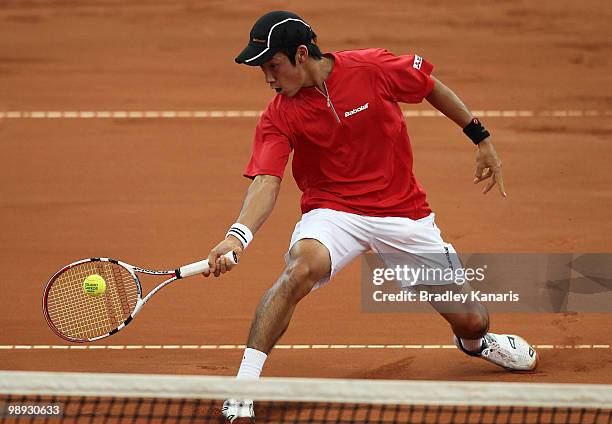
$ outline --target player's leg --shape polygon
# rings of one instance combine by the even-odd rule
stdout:
[[[457,302],[437,301],[435,296],[429,303],[448,322],[452,329],[455,336],[464,340],[475,340],[480,339],[488,332],[489,324],[489,314],[487,309],[482,303],[472,300],[470,296],[471,288],[468,282],[461,285],[456,284],[438,285],[423,285],[418,287],[417,290],[424,290],[431,294],[443,294],[450,291],[454,294],[467,294],[464,301]]]
[[[518,336],[510,335],[500,335],[488,332],[489,316],[485,306],[474,300],[468,295],[465,301],[431,301],[432,306],[449,322],[453,331],[455,343],[460,350],[467,354],[484,358],[505,368],[513,370],[531,370],[536,368],[538,359],[535,350],[524,340]],[[377,226],[376,250],[381,254],[387,266],[406,265],[419,269],[436,269],[456,271],[463,267],[452,245],[444,242],[434,220],[434,213],[421,220],[415,221],[404,218],[390,218]],[[417,286],[407,289],[414,290],[425,290],[432,294],[450,291],[459,294],[470,292],[469,283],[461,285],[427,279],[419,282]],[[435,276],[440,274],[430,273]]]
[[[489,315],[487,309],[482,303],[472,300],[470,296],[471,288],[468,282],[461,285],[454,284],[436,285],[421,285],[415,288],[415,290],[424,291],[433,296],[429,302],[432,307],[448,322],[452,329],[457,347],[465,353],[472,356],[479,356],[483,349],[483,338],[488,333],[489,325]],[[465,295],[464,300],[458,302],[444,301],[437,301],[435,295],[447,293],[448,291],[454,294]]]
[[[294,310],[298,302],[312,290],[316,283],[330,275],[331,269],[331,262],[329,250],[319,241],[314,239],[302,239],[293,245],[289,253],[289,260],[284,270],[279,278],[274,284],[262,297],[256,310],[250,331],[247,346],[258,351],[268,354],[287,328]]]
[[[252,324],[247,345],[238,374],[238,378],[258,378],[264,365],[267,355],[286,330],[297,303],[311,291],[325,284],[339,271],[357,256],[369,249],[367,235],[362,218],[356,215],[324,209],[316,209],[305,214],[295,228],[286,258],[286,266],[279,278],[260,300]],[[227,399],[223,404],[222,414],[230,422],[237,423],[243,418],[249,420],[254,417],[252,401]]]
[[[533,370],[537,367],[538,359],[536,352],[526,341],[517,335],[497,334],[488,332],[489,316],[485,306],[477,301],[471,300],[469,283],[460,285],[456,284],[444,285],[420,285],[417,290],[424,290],[431,294],[441,294],[450,292],[454,294],[467,294],[463,301],[439,301],[433,300],[429,302],[446,320],[450,325],[453,331],[455,344],[461,351],[471,356],[483,358],[509,370],[518,371],[528,371]]]
[[[287,328],[294,309],[298,302],[311,291],[325,284],[340,270],[369,247],[366,239],[367,235],[361,217],[352,214],[326,209],[317,209],[304,214],[295,228],[286,257],[286,266],[278,280],[274,284],[263,296],[257,308],[249,336],[247,346],[264,353],[268,354]]]
[[[267,290],[261,299],[257,308],[253,319],[247,344],[237,377],[244,379],[258,379],[268,354],[287,328],[294,310],[298,302],[311,291],[316,283],[330,274],[331,262],[329,251],[322,243],[314,239],[301,239],[291,247],[287,264],[281,275],[271,288]],[[253,404],[253,400],[245,400],[227,399],[223,404],[222,413],[228,423],[251,423],[255,417]]]

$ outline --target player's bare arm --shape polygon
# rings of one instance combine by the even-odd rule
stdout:
[[[254,233],[261,227],[273,210],[280,189],[281,179],[275,176],[267,175],[258,175],[254,179],[247,191],[240,214],[237,220],[237,222],[249,228]],[[233,235],[229,235],[209,252],[208,260],[211,265],[208,273],[203,274],[206,276],[212,275],[217,276],[231,270],[232,264],[223,255],[230,251],[235,251],[239,259],[242,253],[244,245],[238,237]]]
[[[491,136],[479,142],[476,155],[476,172],[474,180],[475,185],[485,180],[490,179],[483,191],[486,195],[497,183],[500,192],[502,196],[506,197],[501,167],[502,163],[491,141]],[[426,98],[430,104],[462,128],[464,128],[474,119],[473,115],[457,95],[449,88],[436,78],[431,76],[435,83],[433,90]]]

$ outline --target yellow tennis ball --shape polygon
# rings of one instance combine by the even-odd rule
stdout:
[[[85,279],[83,283],[83,288],[86,294],[92,296],[97,296],[105,293],[106,289],[106,283],[102,276],[96,274],[92,274]]]

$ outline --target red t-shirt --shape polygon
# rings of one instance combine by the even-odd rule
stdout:
[[[294,151],[292,166],[295,181],[302,192],[301,207],[303,214],[318,207],[376,217],[394,216],[418,219],[427,216],[430,212],[425,193],[412,174],[413,155],[403,115],[398,102],[419,103],[432,91],[434,83],[430,76],[433,66],[418,55],[396,56],[383,49],[365,49],[333,53],[334,65],[326,83],[331,102],[339,118],[339,122],[323,94],[314,88],[302,88],[293,98],[278,94],[273,98],[260,118],[255,133],[252,156],[243,175],[252,178],[263,173],[282,178],[290,153]]]

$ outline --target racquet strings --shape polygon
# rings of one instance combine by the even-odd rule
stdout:
[[[55,279],[50,288],[47,298],[47,309],[49,318],[58,331],[68,337],[76,339],[85,340],[108,334],[126,320],[134,309],[138,299],[138,289],[133,277],[126,269],[121,266],[108,262],[93,261],[77,265],[65,271]],[[83,284],[84,279],[93,274],[97,274],[103,277],[106,283],[106,292],[95,297],[84,292]]]

